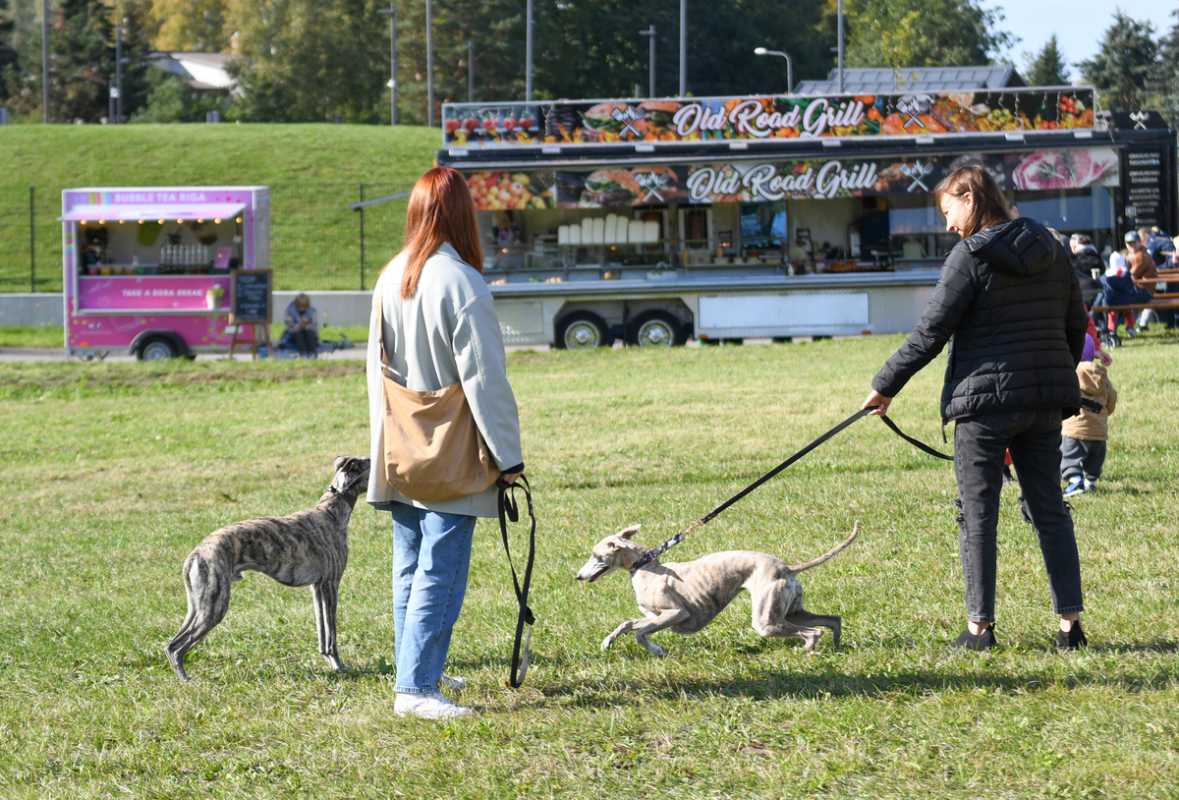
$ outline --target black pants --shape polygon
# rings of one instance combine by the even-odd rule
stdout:
[[[308,355],[316,353],[319,343],[318,337],[316,331],[312,330],[297,330],[290,333],[291,341],[301,355]]]
[[[1107,443],[1103,440],[1081,440],[1063,435],[1061,445],[1061,463],[1062,477],[1067,481],[1075,477],[1082,477],[1087,481],[1095,481],[1101,477],[1104,462],[1107,450]]]
[[[997,530],[1005,451],[1009,449],[1030,517],[1037,534],[1048,576],[1050,596],[1054,612],[1061,615],[1083,610],[1079,559],[1072,519],[1064,504],[1060,483],[1061,447],[1061,418],[1059,409],[1037,409],[958,419],[955,430],[955,469],[959,494],[960,555],[962,563],[968,620],[980,623],[994,622],[997,560]]]

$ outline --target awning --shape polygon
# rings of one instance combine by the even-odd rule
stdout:
[[[62,221],[89,221],[188,220],[200,220],[233,219],[243,210],[244,205],[240,203],[195,203],[189,204],[115,205],[95,205],[89,204],[76,206],[58,219]]]

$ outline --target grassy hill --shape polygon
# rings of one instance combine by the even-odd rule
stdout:
[[[272,250],[277,288],[335,289],[360,288],[359,218],[346,207],[360,198],[362,184],[366,200],[407,189],[430,165],[442,138],[437,130],[411,126],[281,125],[192,125],[67,126],[15,125],[0,129],[0,291],[28,291],[30,278],[29,188],[35,188],[36,275],[38,291],[61,290],[60,215],[60,190],[85,186],[269,185],[273,191]],[[405,202],[395,202],[365,211],[365,265],[370,277],[400,247]]]

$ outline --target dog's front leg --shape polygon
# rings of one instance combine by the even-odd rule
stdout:
[[[645,621],[645,618],[641,619],[629,620],[621,624],[610,634],[604,639],[600,646],[601,651],[606,650],[621,636],[634,628],[634,626]]]
[[[688,619],[690,615],[686,609],[669,609],[653,618],[643,620],[633,627],[636,641],[658,657],[663,657],[667,655],[667,650],[659,645],[649,641],[648,635],[673,626]]]

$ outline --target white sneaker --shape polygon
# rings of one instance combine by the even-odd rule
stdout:
[[[454,691],[458,691],[466,688],[468,682],[464,678],[456,676],[450,676],[443,674],[440,679],[439,684],[440,688],[445,688]]]
[[[1094,491],[1096,487],[1096,480],[1085,479],[1084,484],[1084,491],[1087,492]]]
[[[398,693],[394,704],[394,713],[402,717],[410,715],[425,719],[447,719],[474,716],[476,712],[470,708],[457,705],[439,693],[414,694]]]

